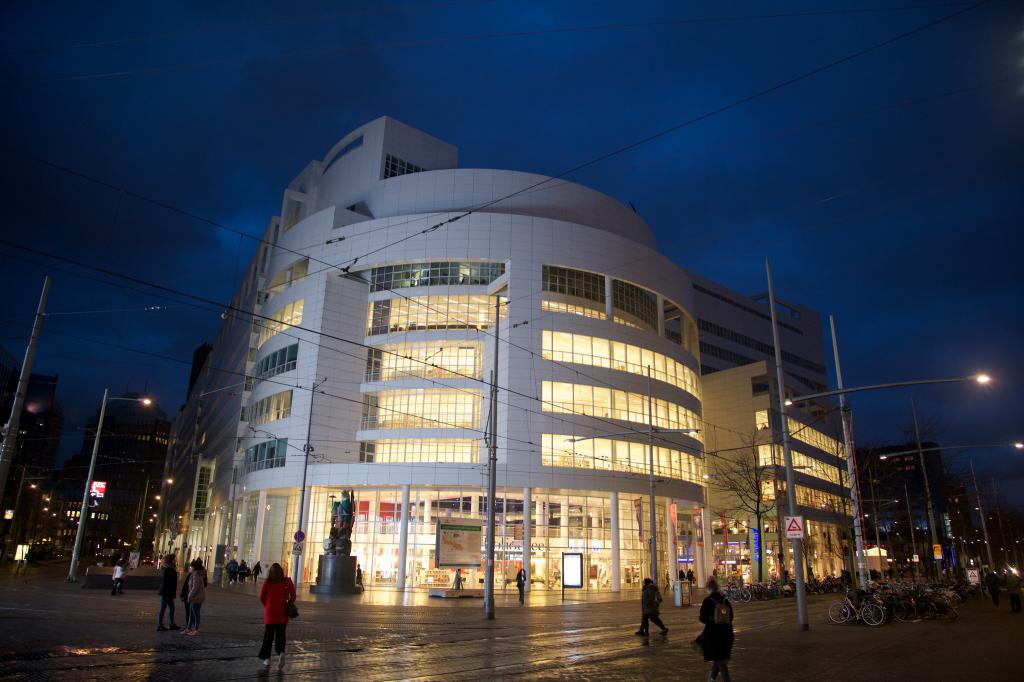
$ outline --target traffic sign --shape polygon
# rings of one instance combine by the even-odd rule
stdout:
[[[784,516],[784,524],[786,531],[786,539],[804,539],[804,521],[802,516]]]
[[[294,542],[292,552],[296,556],[300,556],[303,552],[304,544],[303,542]]]
[[[294,533],[293,538],[296,543],[300,543],[304,541],[305,537],[305,533],[301,530],[298,530]]]

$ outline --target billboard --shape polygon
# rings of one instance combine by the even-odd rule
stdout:
[[[583,588],[583,557],[582,553],[562,553],[562,588]]]
[[[449,567],[454,568],[458,567],[471,568],[480,566],[482,557],[481,549],[482,543],[482,523],[481,519],[463,518],[437,519],[436,526],[435,553],[435,566],[439,568]]]
[[[105,481],[92,481],[90,487],[90,495],[97,498],[102,498],[105,496],[106,490],[107,485]]]

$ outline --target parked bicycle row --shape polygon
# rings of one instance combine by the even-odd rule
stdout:
[[[972,596],[980,596],[980,591],[967,583],[926,585],[920,584],[874,584],[867,590],[849,589],[843,598],[832,603],[828,611],[829,620],[836,624],[862,622],[870,626],[879,626],[885,623],[941,619],[955,620],[958,616],[958,607]]]

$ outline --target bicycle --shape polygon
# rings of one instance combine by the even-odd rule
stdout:
[[[841,599],[830,604],[828,614],[830,621],[836,624],[843,624],[853,620],[859,620],[870,626],[880,626],[886,621],[886,613],[882,606],[873,600],[864,598],[866,594],[858,590],[852,590]],[[851,593],[857,597],[858,603],[851,599]]]

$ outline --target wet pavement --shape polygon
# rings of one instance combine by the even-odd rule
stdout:
[[[706,679],[706,665],[689,643],[699,630],[695,608],[664,607],[662,617],[671,631],[668,636],[636,637],[640,606],[634,595],[581,598],[563,604],[553,595],[534,595],[529,606],[520,607],[511,595],[498,597],[495,621],[484,620],[481,600],[428,600],[422,595],[373,591],[361,596],[299,601],[300,618],[290,623],[287,663],[284,672],[263,669],[255,655],[262,635],[262,612],[252,585],[211,588],[202,613],[202,634],[194,638],[155,630],[158,599],[154,594],[126,592],[122,597],[63,583],[60,567],[43,567],[22,576],[0,575],[0,680],[246,680],[266,678],[304,680],[439,680],[566,679],[581,680]],[[959,620],[888,625],[880,628],[828,625],[826,613],[831,596],[810,598],[811,632],[796,629],[794,600],[736,605],[736,646],[730,667],[735,679],[815,680],[1022,679],[1024,619],[981,599],[964,606]],[[179,601],[177,622],[184,621]]]

